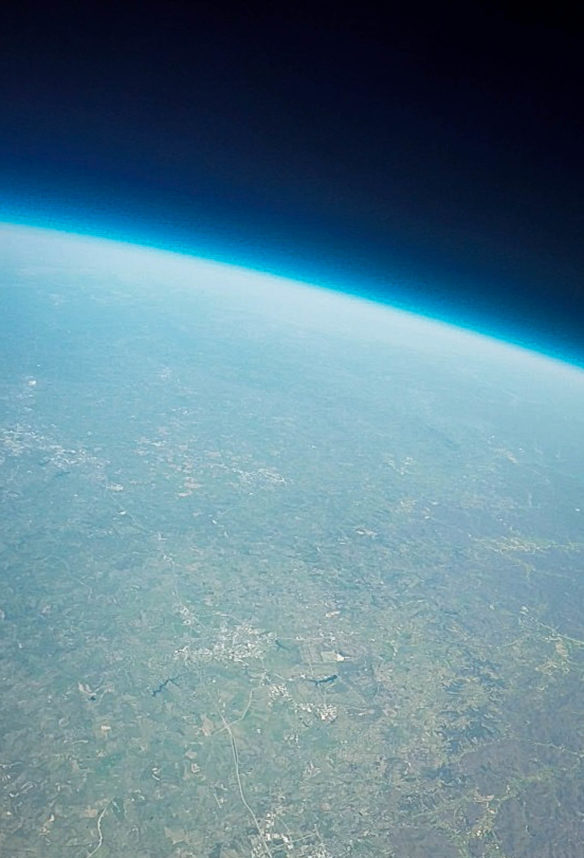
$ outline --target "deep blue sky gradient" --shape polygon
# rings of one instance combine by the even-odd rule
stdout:
[[[583,125],[578,84],[584,52],[581,32],[558,10],[528,17],[508,6],[454,3],[431,12],[419,6],[378,16],[363,7],[344,14],[336,5],[266,11],[244,3],[236,13],[218,4],[170,2],[162,4],[13,4],[3,26],[3,105],[0,129],[2,218],[72,228],[170,247],[381,296],[385,299],[568,355],[583,354],[584,184],[582,151]]]

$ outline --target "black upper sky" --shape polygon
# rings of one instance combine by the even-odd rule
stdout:
[[[0,141],[4,218],[74,227],[185,249],[364,291],[567,354],[584,356],[584,288],[582,110],[579,86],[584,48],[581,29],[557,11],[522,15],[507,4],[465,4],[392,6],[381,16],[363,4],[347,12],[332,4],[255,6],[241,3],[237,11],[219,3],[88,3],[76,5],[14,3],[3,13],[1,62],[3,90]]]

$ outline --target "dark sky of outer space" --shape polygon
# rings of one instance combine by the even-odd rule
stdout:
[[[236,11],[221,3],[87,3],[9,3],[0,26],[0,170],[2,219],[67,226],[178,248],[366,292],[584,360],[584,114],[579,86],[584,56],[583,30],[558,9],[522,13],[508,4],[434,3],[431,12],[419,3],[388,5],[382,16],[363,3],[343,13],[340,4],[237,4]]]

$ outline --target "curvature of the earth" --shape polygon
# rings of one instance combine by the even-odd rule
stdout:
[[[584,443],[584,375],[581,370],[461,331],[354,299],[250,272],[124,245],[9,226],[0,230],[3,264],[0,280],[0,653],[1,657],[0,848],[1,855],[90,858],[186,858],[391,856],[409,858],[581,858],[584,839]]]

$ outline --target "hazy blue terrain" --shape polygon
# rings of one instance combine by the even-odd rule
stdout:
[[[86,858],[340,858],[353,856],[416,858],[582,858],[584,820],[584,372],[486,339],[360,301],[241,270],[107,242],[6,227],[0,231],[0,671],[0,851],[1,855]]]

